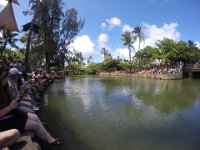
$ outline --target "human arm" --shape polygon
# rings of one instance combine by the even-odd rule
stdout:
[[[1,109],[0,110],[0,118],[4,117],[4,116],[17,107],[18,107],[19,99],[16,99],[12,100],[10,104],[7,106]]]

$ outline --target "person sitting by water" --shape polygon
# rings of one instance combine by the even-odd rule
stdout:
[[[18,83],[18,87],[22,93],[25,93],[30,96],[32,100],[32,103],[36,108],[38,103],[39,104],[40,97],[39,93],[40,94],[38,91],[38,86],[35,86],[35,84],[32,84],[31,79],[29,78],[27,73],[23,72],[21,76],[20,76],[21,78],[17,81],[19,81]]]
[[[14,144],[20,137],[20,132],[16,129],[11,129],[9,130],[8,130],[0,132],[0,149],[3,148],[8,147],[8,148]]]
[[[37,137],[42,140],[46,141],[48,144],[59,145],[61,144],[59,140],[51,136],[45,128],[37,115],[29,112],[23,112],[16,109],[18,107],[19,103],[19,98],[12,99],[9,93],[8,82],[8,75],[9,71],[7,67],[5,65],[1,65],[0,63],[0,98],[1,96],[0,103],[0,131],[3,131],[11,129],[17,129],[21,132],[23,132],[25,130],[30,130],[35,132]]]
[[[8,80],[9,88],[12,99],[14,99],[20,96],[23,96],[21,98],[19,109],[30,112],[34,113],[34,110],[40,110],[32,105],[36,103],[32,101],[34,100],[28,95],[24,93],[20,93],[19,89],[18,88],[17,82],[20,77],[21,73],[22,74],[18,69],[14,67],[15,68],[11,68],[9,71],[8,78],[9,76]]]
[[[35,81],[34,79],[30,78],[28,82],[29,83],[28,86],[29,86],[27,90],[27,93],[31,96],[32,100],[33,98],[35,102],[38,102],[40,99],[40,92],[43,90],[39,87],[41,86],[36,82]]]

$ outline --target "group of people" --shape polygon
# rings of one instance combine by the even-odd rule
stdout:
[[[40,92],[45,88],[46,80],[48,80],[47,76],[39,74],[38,75],[36,71],[31,73],[32,74],[23,73],[22,69],[22,65],[18,63],[14,65],[10,62],[6,60],[0,60],[0,148],[9,147],[13,145],[19,138],[21,133],[27,130],[35,133],[38,138],[44,141],[48,144],[55,145],[60,145],[61,143],[58,139],[53,137],[46,129],[36,113],[39,109],[38,105],[40,97]]]

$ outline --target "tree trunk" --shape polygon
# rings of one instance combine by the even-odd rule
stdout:
[[[139,38],[139,52],[140,50],[140,42],[141,42]]]
[[[50,60],[48,52],[46,52],[46,60],[45,71],[50,74]]]
[[[0,55],[2,58],[3,52],[4,52],[6,48],[7,42],[5,42],[2,48],[0,46]]]
[[[128,47],[129,53],[129,60],[131,64],[131,50],[130,46]]]
[[[26,48],[25,55],[25,71],[28,72],[29,72],[29,61],[30,49],[31,37],[33,30],[34,23],[36,19],[37,13],[40,6],[40,2],[39,0],[37,7],[32,21],[31,24],[29,31],[29,35],[28,35]]]

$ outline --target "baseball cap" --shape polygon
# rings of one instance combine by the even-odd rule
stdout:
[[[21,75],[23,73],[21,72],[16,68],[11,68],[9,72],[10,75]]]

